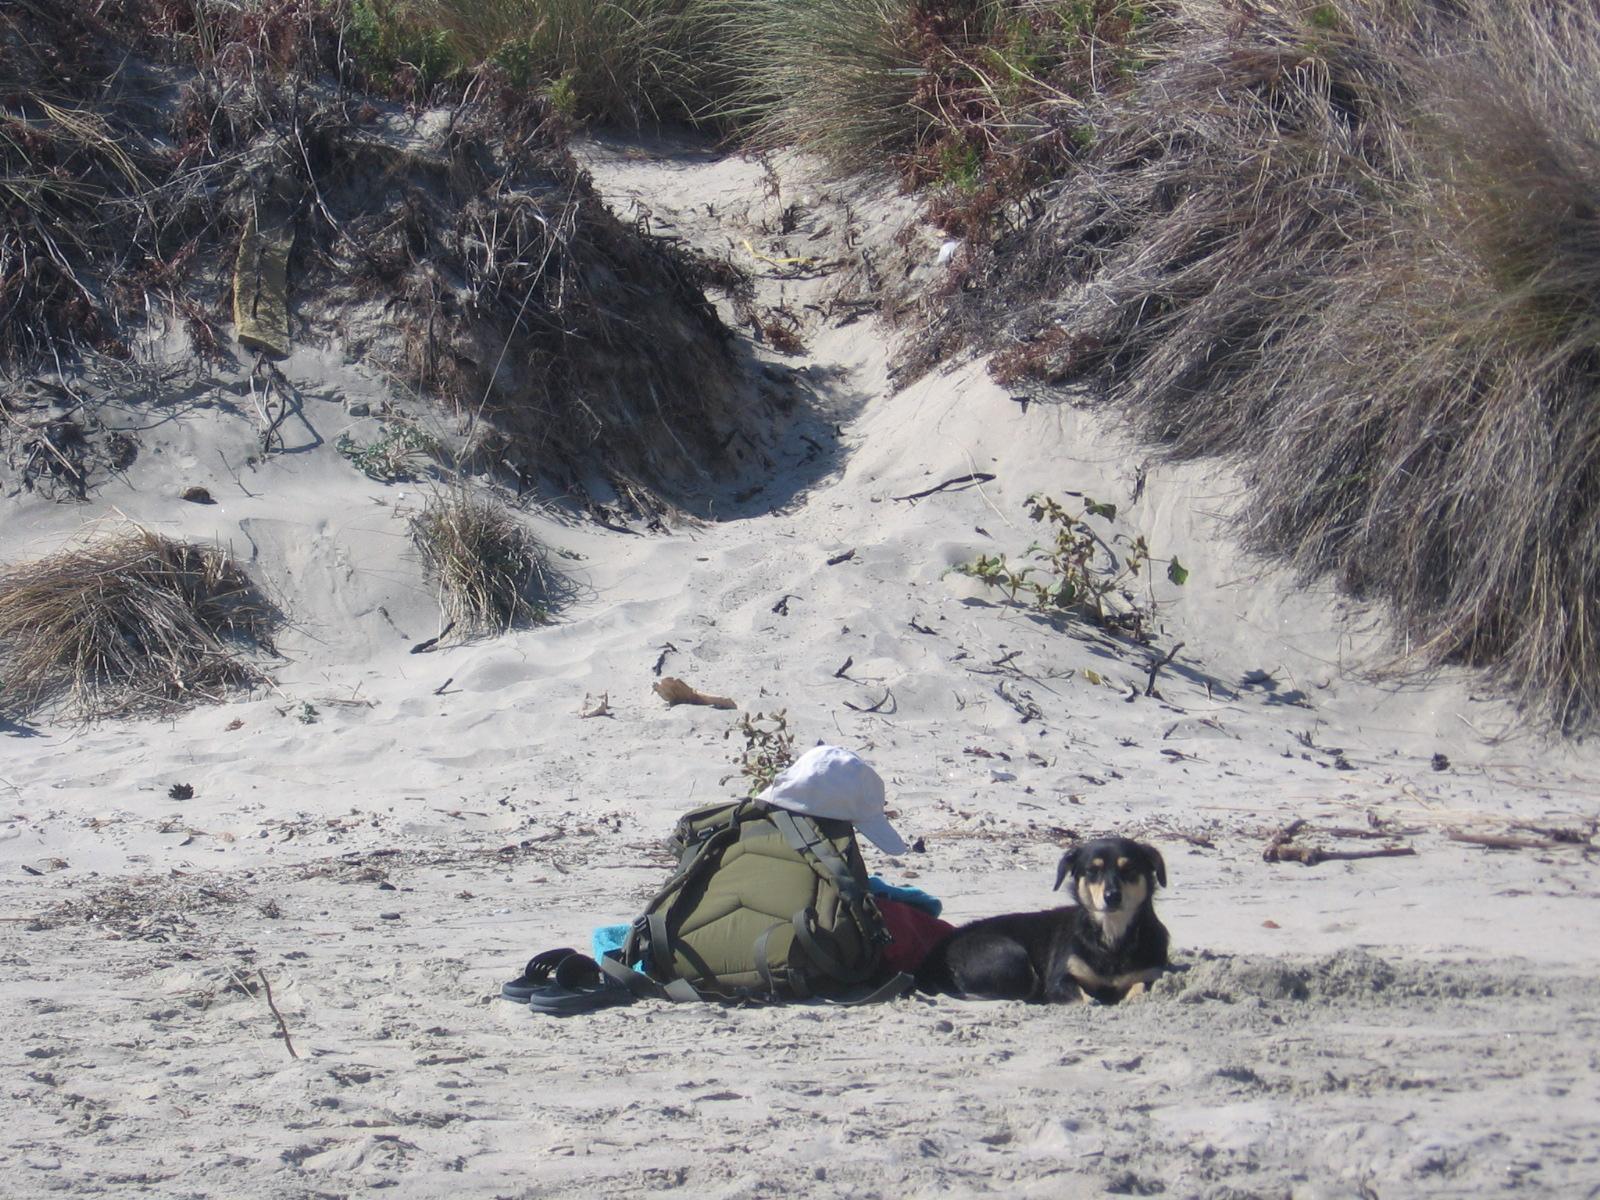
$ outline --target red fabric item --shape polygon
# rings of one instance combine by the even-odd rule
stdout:
[[[883,950],[883,966],[892,971],[914,973],[926,956],[937,943],[954,930],[954,926],[916,906],[876,896],[875,902],[894,941]]]

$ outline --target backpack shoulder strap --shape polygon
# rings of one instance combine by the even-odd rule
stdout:
[[[864,879],[858,876],[812,818],[774,807],[767,816],[792,848],[804,858],[820,865],[871,940],[879,946],[892,940],[870,898]]]

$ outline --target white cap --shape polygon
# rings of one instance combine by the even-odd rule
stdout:
[[[904,853],[909,847],[884,816],[885,790],[882,779],[864,760],[848,750],[823,744],[808,750],[782,771],[756,799],[775,806],[814,817],[848,820],[880,849],[892,854]]]

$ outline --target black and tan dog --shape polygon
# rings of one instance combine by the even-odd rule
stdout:
[[[1061,860],[1055,886],[1058,891],[1070,874],[1076,905],[1042,911],[994,916],[961,926],[935,946],[916,973],[919,989],[968,997],[1054,1003],[1094,1000],[1109,1004],[1143,992],[1167,967],[1168,932],[1154,914],[1152,899],[1156,886],[1166,886],[1165,862],[1154,847],[1123,838],[1105,838],[1071,849]]]

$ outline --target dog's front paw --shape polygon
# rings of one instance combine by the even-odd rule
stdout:
[[[1131,985],[1124,994],[1122,998],[1123,1003],[1131,1002],[1146,996],[1149,990],[1148,986],[1145,982],[1141,981]]]

